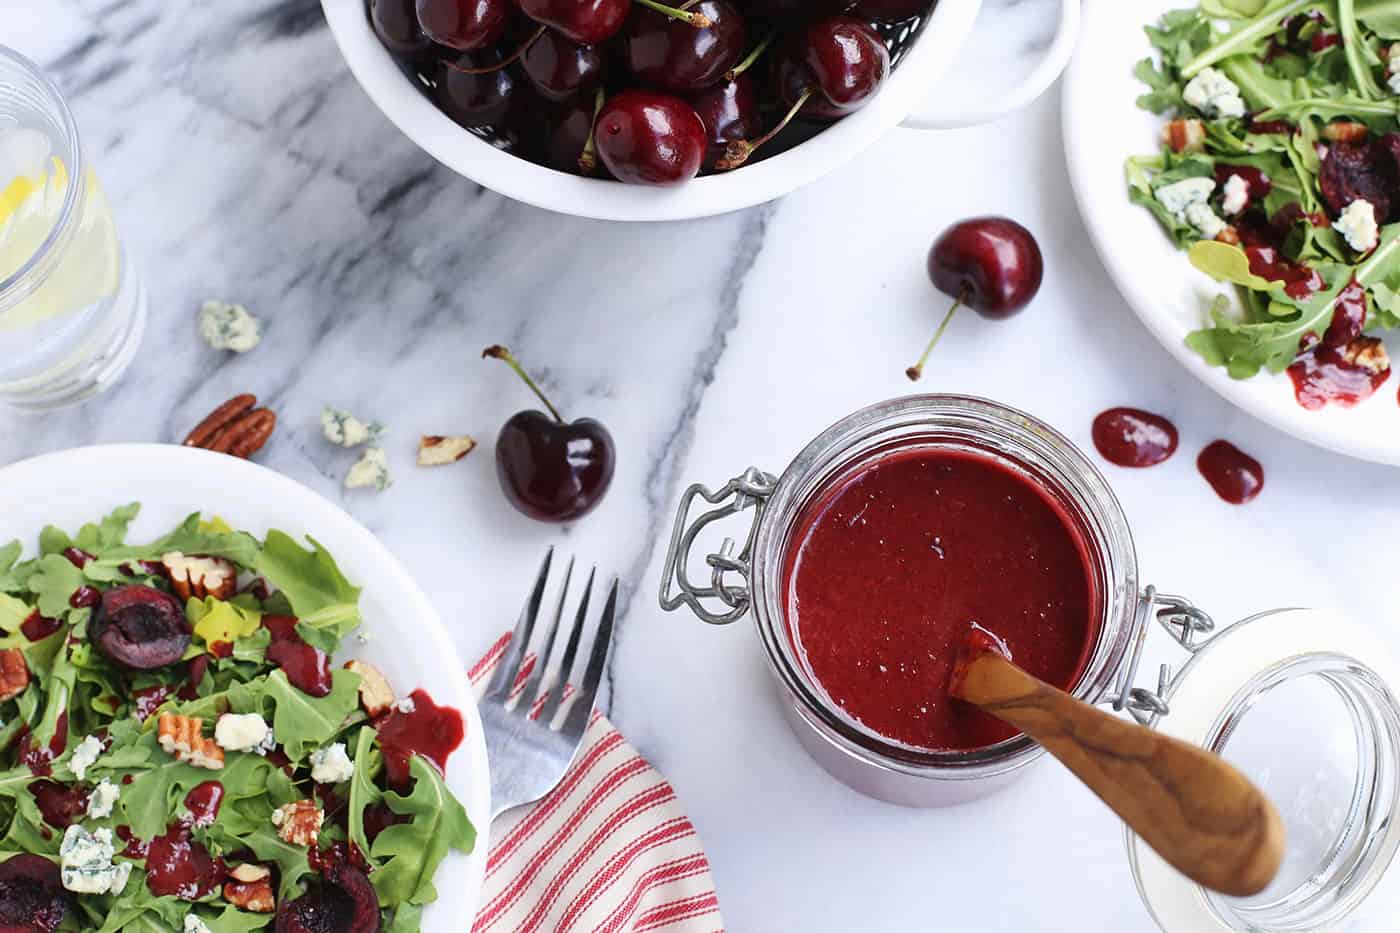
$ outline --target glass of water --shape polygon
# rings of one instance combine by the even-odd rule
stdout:
[[[146,312],[145,293],[118,238],[105,194],[84,156],[73,116],[54,85],[26,58],[0,44],[0,400],[18,408],[45,411],[82,400],[109,388],[131,362],[143,332]]]

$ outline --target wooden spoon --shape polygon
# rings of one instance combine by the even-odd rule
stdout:
[[[951,693],[1018,728],[1039,743],[1096,793],[1125,823],[1169,863],[1201,886],[1232,896],[1251,896],[1265,889],[1277,873],[1284,851],[1285,830],[1274,805],[1240,772],[1216,754],[1107,713],[1037,679],[1013,664],[981,629],[975,629],[959,656],[950,687]]]

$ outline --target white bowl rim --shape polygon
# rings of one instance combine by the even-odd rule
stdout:
[[[491,818],[489,769],[483,729],[470,681],[453,642],[430,600],[398,560],[377,537],[344,510],[286,475],[243,459],[178,445],[143,443],[82,446],[39,455],[0,467],[0,487],[11,491],[17,484],[30,483],[37,489],[52,489],[52,478],[72,469],[95,475],[124,466],[142,472],[164,468],[166,476],[175,473],[197,474],[249,496],[277,496],[295,516],[287,523],[316,529],[316,537],[337,557],[356,551],[376,566],[377,578],[351,581],[362,588],[373,586],[394,594],[394,601],[405,604],[404,618],[415,619],[415,634],[427,638],[454,687],[448,693],[434,686],[434,700],[457,709],[463,715],[466,737],[450,759],[448,784],[470,814],[478,836],[471,854],[451,853],[441,866],[434,881],[441,882],[446,874],[459,871],[463,882],[461,904],[473,912],[478,908],[488,852]],[[423,930],[458,930],[461,919],[444,912],[443,885],[439,884],[439,900],[425,907]],[[208,510],[212,506],[191,501],[189,510]],[[377,640],[363,649],[371,658],[378,649]],[[25,528],[19,533],[37,538],[39,528]],[[102,498],[96,490],[84,498]],[[233,511],[221,509],[236,523]],[[119,493],[107,507],[118,505]],[[24,539],[27,551],[32,543]]]
[[[402,73],[369,27],[363,0],[321,0],[327,21],[352,74],[378,108],[411,140],[440,163],[498,193],[530,205],[572,215],[615,221],[662,221],[708,217],[772,201],[818,179],[857,155],[911,113],[928,95],[934,83],[952,63],[971,30],[982,0],[939,0],[921,36],[913,43],[879,94],[861,110],[829,126],[816,137],[785,152],[727,174],[702,177],[671,189],[626,185],[609,180],[584,178],[547,168],[498,149],[461,128],[432,104]]]

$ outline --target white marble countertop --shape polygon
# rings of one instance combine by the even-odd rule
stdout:
[[[781,203],[713,220],[642,228],[566,219],[506,201],[430,162],[375,110],[342,66],[315,0],[244,0],[236,4],[171,4],[156,0],[0,0],[5,39],[44,63],[67,93],[151,292],[152,321],[140,359],[117,390],[77,409],[38,418],[0,414],[0,463],[90,442],[175,441],[220,400],[250,390],[279,411],[283,427],[260,460],[343,504],[402,558],[448,619],[464,657],[474,657],[511,623],[543,548],[554,543],[623,576],[627,597],[611,673],[611,714],[627,735],[675,784],[706,843],[732,930],[1150,930],[1133,886],[1117,822],[1061,769],[1046,764],[1000,797],[948,811],[909,811],[861,798],[814,767],[785,728],[759,646],[747,622],[722,631],[656,608],[659,568],[678,491],[696,479],[716,485],[751,464],[777,471],[823,426],[861,406],[910,391],[904,373],[945,306],[924,277],[924,254],[934,234],[958,217],[991,212],[1011,214],[1037,232],[1048,262],[1044,290],[1029,312],[1004,324],[957,318],[922,387],[987,395],[1038,414],[1087,447],[1091,417],[1109,405],[1139,405],[1169,416],[1181,427],[1183,452],[1165,466],[1137,473],[1107,468],[1132,522],[1145,578],[1228,620],[1280,605],[1332,605],[1386,628],[1400,595],[1393,537],[1400,515],[1394,470],[1342,459],[1281,435],[1232,409],[1182,371],[1139,325],[1106,278],[1076,214],[1065,172],[1055,96],[996,126],[939,135],[895,130],[857,161]],[[533,523],[512,512],[497,490],[490,442],[502,420],[533,401],[503,366],[477,359],[491,342],[509,343],[544,380],[567,415],[600,417],[616,435],[622,453],[613,492],[594,515],[568,530]],[[387,422],[398,481],[387,493],[343,492],[339,481],[353,456],[321,441],[316,416],[328,402]],[[1237,509],[1217,500],[1194,469],[1194,453],[1216,436],[1230,439],[1265,463],[1269,485],[1256,503]],[[244,302],[269,323],[265,346],[245,357],[225,358],[198,342],[194,314],[206,297]],[[1040,1],[993,6],[978,48],[1017,52],[1048,28],[1049,5]],[[477,433],[484,447],[459,466],[424,472],[411,465],[418,433]]]

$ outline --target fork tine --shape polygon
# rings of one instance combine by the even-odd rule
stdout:
[[[564,731],[575,731],[581,733],[587,726],[596,698],[597,691],[610,652],[619,586],[618,581],[614,579],[596,632],[588,666],[580,687],[579,693],[564,725]]]
[[[582,633],[586,620],[596,573],[596,565],[590,571],[568,640],[563,659],[560,665],[558,687],[556,694],[541,714],[540,721],[550,724],[564,700],[565,690],[570,680]]]
[[[537,692],[547,689],[549,685],[545,679],[553,654],[559,628],[570,586],[575,560],[572,556],[566,566],[565,575],[559,589],[557,601],[548,633],[542,644],[535,667],[528,678],[521,693],[520,708],[527,711],[534,702]]]
[[[553,556],[553,546],[547,550],[532,591],[522,611],[507,651],[497,668],[485,695],[500,698],[503,702],[509,698],[510,692],[529,644],[542,599]]]

